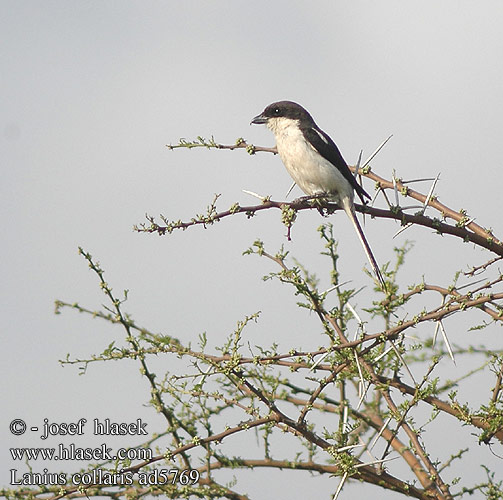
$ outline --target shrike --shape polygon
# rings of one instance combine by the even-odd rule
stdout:
[[[278,152],[287,170],[297,185],[309,196],[324,195],[342,207],[351,221],[357,233],[372,268],[383,290],[384,280],[357,218],[354,205],[354,192],[356,191],[363,204],[366,198],[371,199],[368,194],[358,183],[350,170],[333,140],[317,126],[310,114],[299,104],[289,101],[281,101],[268,105],[263,112],[252,120],[251,124],[265,124],[275,135]]]

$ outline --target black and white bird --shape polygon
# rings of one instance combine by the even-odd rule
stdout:
[[[355,228],[370,264],[383,290],[384,280],[372,252],[357,218],[354,205],[354,191],[364,204],[370,198],[368,194],[356,180],[333,140],[323,131],[318,127],[308,111],[298,104],[291,101],[281,101],[268,105],[263,112],[252,120],[251,124],[264,124],[274,133],[278,152],[287,170],[297,185],[309,196],[318,196],[323,195],[343,208]]]

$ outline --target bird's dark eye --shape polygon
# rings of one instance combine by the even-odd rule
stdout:
[[[274,114],[277,115],[281,114],[280,113],[280,108],[275,108],[274,110]]]

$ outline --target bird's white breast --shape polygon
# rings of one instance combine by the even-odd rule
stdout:
[[[325,193],[330,194],[332,199],[337,202],[341,201],[345,198],[353,199],[353,189],[347,180],[332,163],[322,157],[306,139],[299,128],[296,120],[284,118],[271,118],[267,125],[275,135],[278,152],[288,172],[299,187],[308,195],[312,195]]]

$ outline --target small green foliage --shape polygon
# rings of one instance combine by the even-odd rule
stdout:
[[[184,138],[180,138],[178,144],[174,145],[168,145],[167,147],[171,150],[179,148],[185,148],[190,149],[200,147],[204,147],[208,149],[213,148],[217,148],[220,146],[214,141],[213,135],[210,139],[206,139],[202,136],[198,136],[196,140],[193,141],[189,141]]]
[[[240,210],[240,206],[238,202],[235,202],[229,209],[229,211],[234,214],[235,213],[236,213]]]
[[[157,454],[148,466],[131,460],[131,467],[143,471],[168,462],[170,467],[199,470],[204,481],[197,485],[154,485],[140,494],[171,498],[241,498],[238,471],[234,480],[223,484],[215,470],[259,467],[299,469],[357,479],[419,498],[428,496],[423,479],[430,477],[435,489],[456,497],[479,492],[488,498],[501,500],[501,478],[487,468],[487,481],[469,486],[465,477],[455,477],[449,467],[454,460],[470,464],[470,448],[436,451],[429,448],[430,432],[444,431],[446,418],[453,431],[467,425],[483,445],[500,441],[503,430],[503,351],[461,343],[468,326],[453,328],[452,350],[456,356],[456,379],[448,381],[436,365],[449,363],[445,338],[432,338],[441,323],[449,334],[450,318],[470,311],[483,316],[471,330],[482,330],[480,336],[492,333],[492,326],[502,324],[501,270],[487,279],[471,281],[466,277],[491,270],[491,261],[472,268],[472,273],[457,272],[448,286],[424,281],[411,285],[404,284],[402,273],[413,245],[409,241],[394,249],[392,259],[382,267],[387,286],[385,295],[368,286],[357,290],[338,254],[338,244],[331,223],[318,227],[319,241],[310,243],[310,249],[319,244],[324,263],[315,270],[291,256],[289,242],[268,253],[264,241],[257,239],[244,253],[267,258],[275,268],[264,277],[264,281],[284,284],[294,297],[306,324],[286,322],[291,311],[283,311],[291,344],[279,344],[281,321],[260,337],[256,335],[259,312],[242,317],[229,332],[215,331],[214,324],[193,343],[181,341],[163,333],[156,334],[137,323],[125,310],[128,291],[116,295],[93,256],[80,249],[108,302],[99,310],[86,309],[77,302],[55,301],[56,314],[66,307],[123,329],[123,336],[105,340],[95,354],[86,359],[72,359],[69,354],[61,364],[77,364],[82,374],[96,362],[128,360],[135,363],[148,386],[145,402],[164,420],[159,429],[143,447],[155,448]],[[207,226],[242,209],[236,202],[226,212],[217,212],[217,194],[204,213],[195,215],[191,222],[172,221],[161,215],[163,226],[148,217],[144,229],[163,234],[195,224]],[[479,388],[483,404],[459,403],[458,389],[465,399],[464,381],[476,373],[490,374],[492,383]],[[177,147],[223,148],[212,139],[198,137],[196,141],[181,140]],[[285,203],[282,207],[282,222],[290,229],[298,212]],[[82,488],[81,496],[105,496],[110,492],[99,485]],[[259,302],[277,307],[276,288],[267,288]],[[387,474],[374,474],[383,465],[374,463],[367,450],[377,459],[391,456],[398,459],[386,465]],[[184,311],[169,310],[169,314],[198,314],[197,295]],[[116,497],[138,494],[134,484],[113,493]],[[256,149],[240,138],[233,147],[247,148],[252,155]],[[128,467],[128,462],[103,464],[109,468]],[[228,314],[229,309],[222,299],[218,314]],[[71,485],[67,496],[74,496],[79,490]],[[243,458],[232,455],[237,445]],[[444,474],[455,479],[446,484]],[[416,455],[412,469],[410,455]],[[254,216],[255,208],[245,215]]]
[[[249,255],[256,254],[260,256],[264,255],[264,243],[260,240],[256,239],[253,245],[243,252],[243,255]]]
[[[494,438],[495,434],[503,432],[503,401],[499,401],[491,401],[489,405],[482,405],[476,415],[478,417],[482,419],[487,423],[487,428],[479,435],[479,442],[487,444]]]
[[[292,226],[296,219],[297,215],[297,211],[289,205],[288,204],[284,204],[281,208],[281,220],[284,225],[288,228]]]

